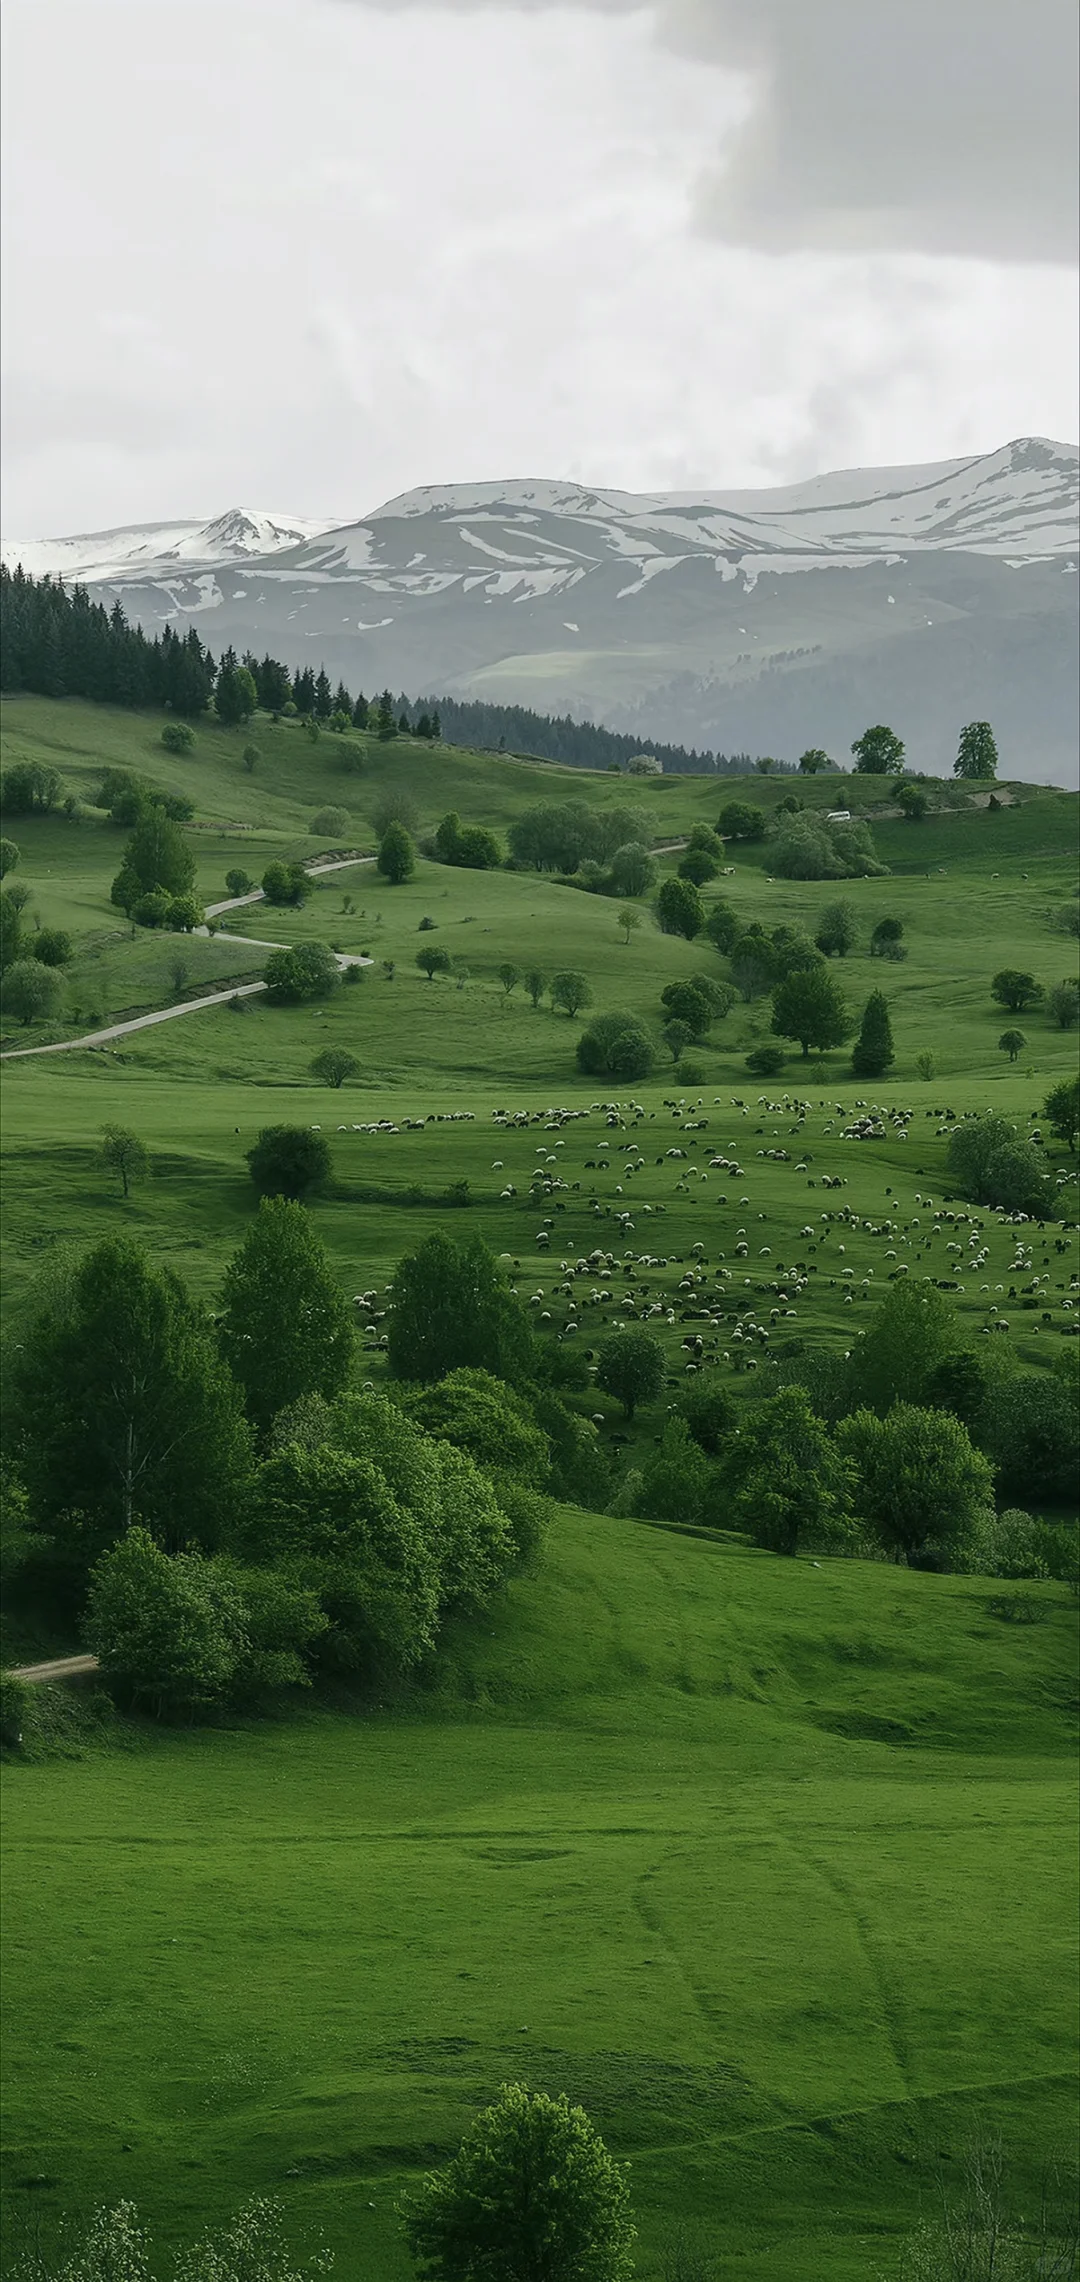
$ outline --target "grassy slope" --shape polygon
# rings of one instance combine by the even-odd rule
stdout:
[[[299,2220],[326,2226],[345,2282],[405,2277],[391,2206],[412,2168],[453,2143],[476,2103],[513,2075],[580,2095],[632,2167],[648,2273],[667,2221],[690,2210],[711,2222],[730,2276],[865,2282],[976,2123],[1004,2128],[1025,2177],[1070,2130],[1073,1802],[1069,1760],[1070,1608],[1048,1587],[1045,1625],[1009,1628],[988,1615],[986,1584],[834,1563],[786,1563],[567,1511],[539,1573],[445,1653],[427,1705],[366,1720],[316,1714],[282,1727],[155,1740],[141,1754],[10,1770],[7,1779],[9,2178],[49,2178],[35,2199],[47,2206],[130,2192],[164,2230],[182,2233],[252,2189],[281,2191]]]
[[[339,2237],[343,2282],[402,2274],[387,2209],[408,2152],[449,2143],[477,2098],[514,2071],[579,2092],[634,2161],[650,2244],[665,2210],[716,2216],[732,2276],[861,2278],[878,2264],[869,2242],[910,2216],[939,2149],[957,2149],[975,2107],[1028,2156],[1063,2130],[1058,1994],[1067,1985],[1062,1707],[1065,1613],[1015,1632],[985,1616],[986,1587],[866,1568],[778,1564],[624,1524],[566,1515],[549,1563],[472,1637],[453,1645],[427,1712],[156,1741],[144,1754],[10,1771],[8,1933],[24,1970],[8,1972],[12,2176],[55,2176],[57,2203],[128,2189],[180,2232],[255,2185],[274,2183]],[[1025,1015],[1029,1052],[1010,1069],[986,978],[1004,963],[1056,980],[1073,952],[1044,916],[1073,886],[1072,801],[1042,794],[1017,810],[874,827],[893,878],[850,886],[866,930],[887,910],[903,915],[912,952],[903,967],[846,961],[844,983],[856,1006],[879,981],[893,1002],[897,1071],[867,1093],[917,1108],[911,1139],[864,1146],[837,1139],[859,1089],[840,1054],[784,1074],[814,1104],[801,1134],[760,1106],[742,1060],[768,1011],[738,1008],[704,1051],[705,1152],[678,1162],[670,1075],[642,1089],[644,1172],[624,1176],[600,1113],[565,1129],[563,1213],[526,1195],[542,1132],[493,1136],[491,1109],[596,1098],[573,1072],[574,1024],[500,993],[499,960],[584,967],[601,1006],[629,1004],[657,1020],[662,982],[717,962],[646,925],[625,948],[610,904],[530,876],[454,874],[430,865],[396,892],[363,873],[318,893],[300,919],[257,912],[252,933],[319,935],[399,962],[321,1010],[200,1014],[97,1054],[7,1065],[4,1075],[7,1291],[15,1296],[55,1242],[129,1229],[210,1297],[252,1211],[242,1153],[264,1122],[343,1124],[467,1106],[476,1122],[375,1139],[333,1135],[339,1190],[314,1210],[347,1289],[382,1281],[406,1246],[449,1215],[408,1197],[468,1176],[477,1207],[448,1225],[480,1229],[564,1318],[536,1232],[553,1216],[553,1255],[647,1247],[670,1261],[644,1280],[671,1301],[693,1241],[732,1266],[738,1227],[750,1233],[749,1277],[729,1294],[768,1309],[779,1262],[812,1256],[816,1276],[785,1334],[846,1340],[891,1267],[885,1238],[833,1229],[810,1255],[799,1229],[839,1201],[877,1221],[900,1210],[912,1268],[952,1269],[915,1194],[944,1192],[944,1142],[925,1105],[995,1105],[1024,1117],[1075,1060],[1074,1040]],[[328,799],[351,807],[360,846],[378,786],[403,778],[430,824],[448,807],[498,825],[538,797],[640,800],[662,838],[714,814],[730,790],[695,779],[650,784],[413,748],[372,749],[366,774],[346,780],[294,730],[258,725],[264,763],[247,779],[236,739],[201,731],[196,761],[170,762],[140,718],[23,699],[6,710],[5,753],[42,753],[85,795],[106,760],[198,788],[202,893],[222,893],[225,868],[314,848],[305,819]],[[100,1013],[167,996],[169,946],[127,942],[106,902],[123,836],[90,819],[16,825],[34,908],[78,936],[80,1004],[104,967]],[[1056,1354],[1076,1255],[1048,1254],[1050,1323],[1008,1307],[1012,1233],[989,1222],[990,1267],[957,1298],[973,1335],[1003,1306],[1027,1361]],[[768,882],[759,853],[740,855],[723,890],[748,916],[813,924],[832,887]],[[155,1178],[123,1206],[95,1158],[105,1119],[131,1124],[152,1147]],[[423,980],[412,965],[422,915],[473,973],[465,990]],[[327,1038],[354,1046],[365,1074],[340,1096],[312,1084],[306,1065]],[[738,1154],[742,1178],[690,1179],[717,1145]],[[180,949],[219,962],[258,959],[220,941]],[[943,1077],[919,1087],[913,1059],[929,1044]],[[846,1180],[841,1199],[808,1192],[826,1166]],[[632,1205],[637,1233],[620,1238],[613,1214]],[[799,788],[831,805],[836,785]]]

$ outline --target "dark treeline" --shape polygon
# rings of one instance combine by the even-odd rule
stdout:
[[[141,629],[129,625],[118,602],[110,611],[91,601],[85,590],[48,579],[38,580],[0,566],[0,688],[6,691],[25,690],[55,698],[71,695],[126,707],[162,706],[184,715],[197,715],[208,707],[214,684],[214,663],[193,627],[182,637],[166,627],[161,635],[148,639]]]
[[[523,707],[441,697],[421,701],[426,710],[437,708],[445,743],[521,754],[590,769],[623,768],[645,749],[663,764],[665,773],[710,773],[736,776],[751,771],[756,763],[748,753],[728,754],[665,744],[575,720],[569,715],[551,716]]]
[[[0,688],[59,698],[73,696],[135,709],[156,705],[193,719],[215,705],[220,718],[229,723],[244,719],[250,709],[235,679],[239,663],[251,678],[250,700],[266,710],[371,730],[384,737],[410,733],[455,745],[523,755],[596,770],[625,769],[642,751],[641,739],[565,716],[549,716],[521,707],[435,698],[353,696],[341,681],[333,688],[324,668],[293,669],[268,655],[260,660],[249,652],[240,662],[231,650],[216,661],[193,626],[181,635],[168,626],[152,637],[128,622],[119,600],[109,609],[93,601],[84,588],[0,568]],[[726,754],[649,742],[648,751],[667,773],[745,774],[756,765],[750,754]]]

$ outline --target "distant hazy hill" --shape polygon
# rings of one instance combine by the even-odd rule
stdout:
[[[947,770],[962,722],[990,717],[1009,776],[1076,781],[1077,450],[1059,443],[1025,438],[986,456],[917,467],[836,473],[772,491],[638,496],[544,481],[426,487],[393,500],[363,520],[326,529],[287,518],[233,512],[208,524],[174,524],[58,541],[5,544],[5,560],[90,582],[148,627],[193,616],[209,645],[268,650],[292,663],[321,663],[354,686],[434,691],[592,718],[642,739],[794,757],[811,743],[842,757],[868,720],[888,719],[905,738],[912,765]]]

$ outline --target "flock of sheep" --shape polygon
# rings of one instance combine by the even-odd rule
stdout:
[[[1020,1215],[942,1203],[917,1189],[906,1206],[890,1182],[875,1213],[841,1202],[800,1218],[790,1199],[790,1180],[800,1177],[808,1190],[847,1188],[850,1176],[816,1168],[812,1144],[908,1141],[914,1111],[861,1101],[851,1108],[763,1094],[756,1103],[716,1098],[708,1115],[702,1098],[668,1097],[653,1111],[637,1100],[593,1101],[588,1109],[549,1105],[491,1112],[504,1153],[490,1161],[498,1202],[520,1215],[539,1207],[529,1240],[501,1256],[517,1292],[543,1330],[564,1341],[634,1322],[678,1338],[682,1369],[752,1370],[777,1341],[835,1327],[843,1312],[884,1296],[892,1280],[912,1273],[925,1276],[977,1317],[984,1335],[1010,1330],[1006,1305],[1016,1302],[1023,1333],[1076,1332],[1080,1313],[1080,1276],[1064,1267],[1073,1239]],[[542,1263],[557,1243],[558,1214],[573,1216],[562,1224],[563,1246],[576,1221],[611,1221],[608,1241],[567,1249],[553,1282],[520,1281],[523,1250]],[[474,1112],[453,1111],[350,1128],[371,1138],[425,1130],[434,1123],[474,1121]],[[635,1214],[662,1215],[674,1214],[668,1250],[634,1248]],[[360,1292],[355,1303],[371,1345],[384,1345],[385,1293]],[[754,1120],[755,1165],[729,1132],[733,1116]],[[679,1134],[666,1147],[645,1149],[647,1126],[667,1121]],[[706,1202],[725,1211],[712,1242],[698,1232]],[[700,1144],[693,1138],[721,1121],[730,1127],[725,1139]],[[928,1110],[937,1136],[948,1130],[954,1111]],[[655,1193],[668,1170],[675,1176],[668,1200]],[[572,1126],[587,1127],[575,1149]]]

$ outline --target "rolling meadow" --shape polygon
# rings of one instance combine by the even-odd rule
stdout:
[[[197,1729],[58,1710],[54,1747],[5,1764],[6,2222],[14,2249],[60,2214],[129,2195],[168,2244],[258,2192],[280,2195],[298,2239],[323,2231],[343,2282],[404,2282],[411,2271],[393,2204],[508,2079],[579,2098],[630,2171],[642,2277],[660,2277],[681,2223],[731,2282],[870,2282],[899,2273],[900,2245],[978,2135],[1000,2135],[1021,2203],[1075,2136],[1075,1599],[1049,1578],[1024,1586],[1028,1622],[1003,1621],[994,1580],[832,1557],[779,1560],[742,1536],[559,1504],[539,1557],[479,1616],[454,1618],[413,1681],[366,1703],[325,1692]],[[256,1207],[245,1155],[267,1125],[319,1127],[333,1165],[310,1216],[357,1320],[357,1373],[386,1386],[385,1293],[398,1262],[436,1229],[484,1237],[541,1334],[592,1351],[619,1320],[646,1323],[665,1346],[666,1392],[630,1419],[593,1387],[586,1395],[613,1484],[653,1449],[690,1365],[710,1370],[742,1409],[810,1346],[845,1355],[905,1269],[945,1290],[968,1347],[1008,1341],[1024,1368],[1049,1372],[1080,1324],[1075,1153],[1044,1130],[1045,1095],[1076,1070],[1076,1033],[1033,1004],[1011,1061],[990,977],[1015,967],[1050,988],[1075,969],[1076,796],[999,786],[1000,807],[943,784],[925,821],[907,822],[874,777],[798,779],[807,810],[847,806],[869,820],[884,875],[837,882],[771,878],[768,841],[726,845],[720,894],[742,923],[814,931],[840,893],[856,916],[856,943],[830,966],[857,1018],[875,987],[888,997],[896,1057],[886,1077],[854,1079],[848,1045],[752,1078],[745,1056],[772,1040],[769,996],[740,997],[699,1042],[631,1084],[580,1075],[574,1049],[588,1014],[627,1009],[660,1039],[664,987],[725,966],[711,942],[660,932],[647,896],[627,929],[617,901],[534,870],[463,870],[424,857],[398,887],[376,870],[375,813],[389,792],[409,795],[424,838],[449,810],[500,835],[538,801],[634,809],[664,877],[733,793],[773,812],[793,779],[634,778],[362,735],[347,773],[335,737],[257,718],[258,766],[242,767],[243,734],[202,723],[186,756],[161,749],[161,717],[23,695],[4,702],[3,760],[57,768],[76,811],[10,819],[31,917],[73,937],[61,1002],[48,1024],[3,1023],[4,1297],[10,1323],[53,1262],[110,1234],[132,1235],[211,1308]],[[224,903],[227,870],[354,855],[294,909],[252,903],[217,914],[212,935],[130,929],[108,899],[125,836],[93,802],[105,769],[121,767],[192,800],[199,900]],[[1023,1225],[958,1197],[945,1163],[951,1126],[976,1108],[1043,1132],[1061,1220]],[[262,976],[267,943],[321,941],[364,965],[352,987],[295,1007],[230,993]],[[4,1663],[78,1649],[77,1634],[16,1595],[5,1620]],[[150,1167],[126,1197],[101,1158],[106,1122],[139,1135]],[[220,990],[222,1002],[88,1048],[31,1053]],[[587,978],[592,1006],[569,1018],[546,987],[568,968]],[[335,1091],[310,1070],[329,1045],[353,1055],[360,1072]],[[881,919],[903,922],[903,961],[869,958]],[[311,830],[329,803],[348,812],[342,833]],[[453,961],[428,979],[416,954],[430,944]]]

